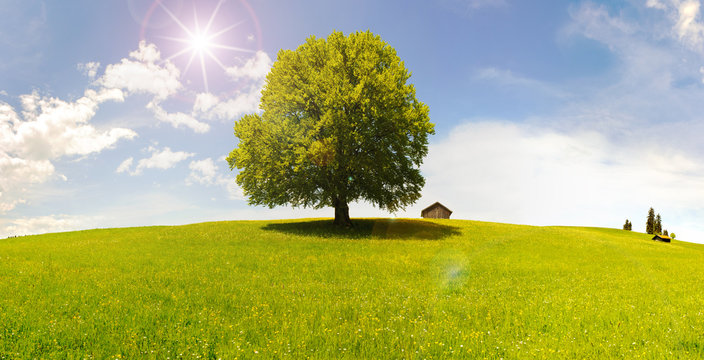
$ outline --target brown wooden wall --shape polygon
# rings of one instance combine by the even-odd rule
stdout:
[[[445,210],[441,207],[438,206],[425,212],[423,215],[424,218],[432,218],[449,219],[450,215],[450,213]]]

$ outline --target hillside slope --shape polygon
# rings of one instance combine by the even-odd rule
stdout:
[[[484,358],[665,358],[704,357],[704,246],[674,241],[671,245],[652,241],[648,235],[610,229],[566,227],[535,227],[471,221],[364,219],[352,230],[334,229],[327,220],[215,222],[173,227],[151,227],[95,230],[0,239],[0,358],[198,358],[308,357],[317,358],[441,358],[466,356]]]

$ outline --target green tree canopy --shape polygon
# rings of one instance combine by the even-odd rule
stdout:
[[[272,206],[288,205],[319,208],[330,206],[335,207],[335,224],[350,226],[348,202],[365,200],[391,212],[404,208],[417,200],[425,181],[419,170],[427,151],[428,136],[434,133],[434,125],[429,121],[428,107],[416,99],[414,86],[408,83],[410,75],[394,49],[369,31],[346,35],[335,31],[325,39],[312,36],[295,50],[281,50],[266,80],[260,103],[261,114],[248,114],[236,121],[234,131],[240,143],[226,158],[231,169],[240,169],[236,179],[251,204]]]

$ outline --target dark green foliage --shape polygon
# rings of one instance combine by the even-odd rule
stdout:
[[[669,236],[668,231],[666,228],[663,232],[663,235],[668,236]]]
[[[392,47],[370,32],[358,32],[346,36],[340,32],[334,32],[325,39],[312,36],[295,50],[281,50],[266,80],[261,99],[262,114],[245,115],[235,123],[234,131],[240,143],[226,158],[231,169],[240,169],[236,179],[251,204],[273,206],[286,205],[320,208],[330,206],[335,207],[335,224],[350,225],[348,203],[358,200],[367,200],[380,208],[393,212],[404,208],[418,200],[425,181],[419,169],[427,153],[428,136],[434,133],[434,125],[429,121],[428,107],[416,99],[414,86],[408,83],[410,74]]]
[[[632,224],[627,218],[623,226],[623,230],[628,230],[628,231],[632,230]]]
[[[655,213],[653,208],[651,207],[648,212],[648,215],[646,223],[646,233],[649,234],[654,234],[655,222]]]
[[[655,234],[661,234],[662,232],[662,223],[660,214],[656,214],[658,215],[656,216],[653,230]]]

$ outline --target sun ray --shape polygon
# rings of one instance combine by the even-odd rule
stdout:
[[[194,10],[193,8],[194,14],[194,18],[195,34],[198,35],[200,34],[199,22],[198,21],[197,11],[194,2]]]
[[[194,19],[193,26],[189,28],[165,5],[159,0],[156,1],[165,12],[183,31],[185,35],[184,37],[162,36],[158,37],[186,45],[182,50],[178,51],[164,59],[163,62],[169,61],[190,52],[185,68],[181,74],[184,76],[190,69],[197,56],[200,66],[200,70],[205,91],[209,93],[209,85],[206,66],[206,60],[210,60],[219,66],[222,70],[226,71],[227,67],[217,56],[213,50],[217,49],[234,51],[248,53],[255,53],[255,51],[248,49],[219,43],[215,39],[230,31],[245,21],[239,21],[216,31],[211,32],[217,16],[225,0],[219,0],[209,17],[203,28],[201,28],[195,4],[194,5],[193,13]]]
[[[204,33],[208,33],[209,30],[211,25],[221,6],[223,2],[223,0],[219,0],[209,20],[206,25],[205,30],[204,28]]]
[[[234,24],[228,27],[213,34],[208,36],[210,38],[208,39],[213,39],[231,30],[237,26],[244,22],[245,21],[241,21],[239,22]]]
[[[204,83],[205,91],[208,92],[209,92],[207,77],[207,76],[203,54],[201,51],[199,54],[201,65],[202,72]]]
[[[232,50],[250,53],[254,53],[257,52],[253,50],[236,47],[229,46],[218,44],[210,44],[209,46],[213,48],[217,48],[222,49]]]
[[[190,57],[185,68],[183,72],[184,74],[187,73],[187,72],[191,65],[194,58],[195,58],[196,52],[192,52]]]
[[[157,2],[161,7],[174,22],[181,27],[181,29],[185,31],[189,37],[193,35],[191,31],[164,5],[161,1],[157,1]]]
[[[182,50],[162,60],[161,63],[164,63],[173,59],[181,55],[190,51],[192,51],[191,47],[183,49]]]
[[[174,41],[184,43],[190,43],[190,40],[185,38],[180,38],[168,36],[155,36],[158,38]]]
[[[207,50],[205,51],[208,56],[225,71],[227,67],[211,52],[211,51]]]

